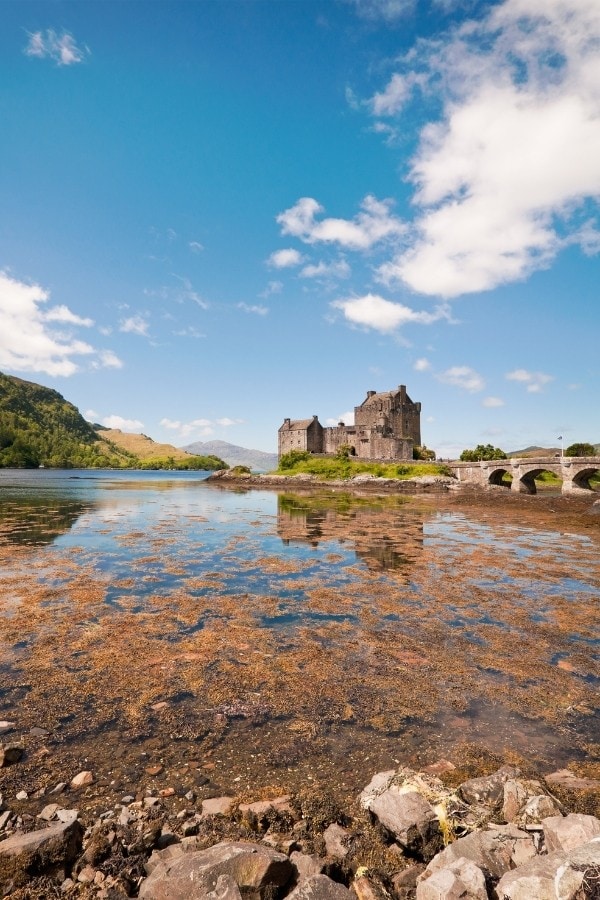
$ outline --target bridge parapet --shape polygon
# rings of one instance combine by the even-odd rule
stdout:
[[[459,481],[466,484],[475,484],[480,486],[501,485],[504,474],[512,475],[511,490],[523,493],[536,493],[535,477],[543,472],[551,472],[562,480],[562,494],[584,493],[591,490],[589,480],[592,475],[600,472],[600,456],[587,457],[516,457],[499,460],[486,460],[478,462],[456,462],[448,464]]]

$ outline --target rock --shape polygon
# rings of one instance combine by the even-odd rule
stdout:
[[[424,768],[424,772],[435,775],[443,774],[455,770],[456,766],[448,760],[442,759]]]
[[[10,731],[16,727],[16,723],[11,721],[6,720],[2,720],[0,723],[0,736]]]
[[[504,783],[503,794],[502,816],[506,822],[523,823],[538,823],[545,817],[562,813],[562,807],[557,799],[545,793],[542,785],[538,780],[510,779]],[[547,813],[546,810],[553,810]]]
[[[56,814],[59,821],[64,823],[69,824],[77,820],[79,816],[79,811],[76,809],[63,809],[58,809]]]
[[[301,883],[313,875],[322,874],[324,870],[324,863],[319,857],[302,853],[294,850],[290,855],[290,859],[297,872],[297,882]]]
[[[383,792],[367,798],[368,808],[371,812],[409,854],[418,856],[425,860],[430,860],[443,845],[443,841],[438,819],[432,806],[419,792],[406,790],[401,786],[392,782]],[[362,793],[360,802],[364,802]]]
[[[229,796],[221,796],[223,797],[210,798],[202,801],[201,817],[204,819],[214,816],[226,816],[230,814],[234,804],[234,798]]]
[[[97,870],[91,866],[87,865],[79,872],[77,877],[77,881],[83,883],[90,883],[95,881]]]
[[[463,800],[468,803],[481,803],[495,807],[500,805],[503,799],[504,786],[507,781],[519,775],[519,770],[506,765],[491,775],[478,778],[470,779],[460,785],[458,791]]]
[[[470,860],[464,857],[460,857],[451,862],[448,866],[431,873],[418,883],[416,891],[416,900],[487,900],[488,896],[484,875],[481,869]]]
[[[37,737],[46,737],[51,733],[47,729],[37,726],[32,726],[29,731],[29,735]]]
[[[503,900],[556,900],[582,900],[593,897],[597,886],[598,871],[600,867],[600,837],[567,853],[556,852],[543,856],[539,856],[514,871],[508,872],[501,878],[496,888],[497,894]]]
[[[571,772],[567,769],[563,769],[545,776],[546,783],[552,786],[557,786],[571,790],[577,790],[600,789],[600,780],[588,778],[580,777]]]
[[[309,877],[300,884],[287,896],[286,900],[352,900],[353,895],[348,889],[326,876],[321,874],[317,874]]]
[[[258,900],[268,892],[270,896],[275,893],[275,889],[288,883],[293,873],[293,867],[288,857],[264,846],[241,842],[222,842],[202,851],[184,852],[169,859],[162,855],[178,849],[182,845],[175,845],[161,852],[161,860],[141,886],[139,897],[154,900],[204,900],[216,890],[220,876],[229,876],[246,900]],[[232,888],[229,880],[227,890],[230,896]],[[150,865],[155,854],[151,854]]]
[[[164,767],[160,764],[156,764],[145,768],[146,773],[151,776],[155,776],[162,773]]]
[[[278,814],[283,814],[295,819],[295,814],[290,804],[291,795],[285,795],[280,797],[256,802],[249,804],[240,804],[238,808],[244,819],[255,825],[265,825],[269,819]]]
[[[18,832],[0,843],[0,895],[4,895],[27,883],[31,878],[41,874],[63,880],[69,874],[71,866],[81,852],[83,829],[79,822],[75,821],[70,823],[57,823],[43,829],[26,833]]]
[[[398,900],[407,900],[409,899],[414,900],[416,888],[417,880],[424,870],[423,866],[418,864],[410,866],[395,874],[392,879],[392,884]]]
[[[38,815],[37,818],[40,818],[46,821],[50,821],[56,817],[57,811],[59,808],[59,804],[52,803],[47,805],[46,805]]]
[[[19,762],[23,756],[24,750],[23,744],[19,743],[11,743],[7,744],[0,744],[0,768]]]
[[[364,870],[358,869],[352,885],[352,889],[358,900],[390,900],[390,895],[375,877],[370,875]]]
[[[70,785],[73,789],[77,790],[83,787],[88,786],[94,783],[94,779],[93,775],[91,771],[82,771],[75,776],[71,781]]]
[[[16,794],[16,799],[22,801],[24,801],[28,799],[28,795],[26,791],[22,790]]]
[[[594,816],[581,814],[570,814],[565,817],[555,816],[544,819],[542,823],[543,827],[546,846],[549,853],[556,851],[568,851],[573,850],[600,835],[600,820]]]
[[[347,845],[347,841],[350,836],[349,831],[336,823],[332,823],[323,833],[323,837],[325,844],[327,855],[339,859],[343,859],[348,855],[349,849]]]
[[[536,853],[531,835],[511,824],[503,826],[496,826],[485,831],[472,833],[455,841],[435,856],[428,865],[422,878],[428,877],[429,873],[448,867],[461,857],[470,860],[492,879],[498,879],[506,872],[529,861]]]
[[[59,782],[50,792],[50,794],[56,794],[64,792],[67,786],[66,782]]]

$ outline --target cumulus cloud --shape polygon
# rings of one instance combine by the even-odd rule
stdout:
[[[110,429],[117,429],[122,431],[138,433],[144,427],[144,423],[139,420],[124,418],[118,415],[112,414],[101,419],[100,424]]]
[[[350,323],[386,333],[393,332],[402,326],[410,323],[427,325],[444,318],[448,318],[448,310],[441,305],[432,312],[416,311],[403,304],[390,301],[378,295],[369,293],[361,297],[335,301],[330,305],[335,309],[339,309]]]
[[[285,248],[274,252],[268,257],[267,264],[272,267],[279,269],[294,267],[300,264],[303,258],[298,250],[291,248]]]
[[[331,417],[326,419],[326,425],[332,427],[336,426],[341,422],[348,426],[354,426],[354,412],[352,409],[351,411],[347,411],[341,414],[337,418]]]
[[[124,365],[121,359],[111,350],[99,350],[97,361],[93,361],[91,365],[95,368],[111,368],[120,369]]]
[[[122,320],[119,325],[119,331],[126,333],[132,333],[141,336],[148,336],[149,323],[142,315],[136,315]]]
[[[196,253],[200,253],[205,249],[203,244],[197,241],[188,241],[188,246],[192,252]]]
[[[239,302],[236,307],[247,313],[252,314],[263,316],[267,314],[269,310],[268,307],[260,305],[249,305],[243,302]]]
[[[402,71],[394,74],[385,89],[372,98],[371,109],[378,115],[389,115],[401,107],[417,82],[426,89],[426,80],[444,100],[443,116],[425,126],[410,171],[417,211],[409,246],[379,268],[382,283],[402,282],[419,293],[449,297],[485,290],[528,276],[533,270],[549,265],[563,246],[576,240],[586,252],[599,252],[595,222],[581,226],[578,215],[590,200],[600,198],[600,68],[597,57],[600,40],[600,7],[592,0],[507,0],[492,7],[482,21],[469,21],[443,42],[419,44],[419,53],[405,58]]]
[[[485,382],[481,375],[471,368],[467,366],[454,366],[437,376],[440,381],[460,388],[472,393],[481,391],[485,386]]]
[[[415,0],[351,0],[355,7],[358,15],[363,18],[374,20],[382,20],[386,22],[391,22],[404,17],[414,10]]]
[[[79,327],[91,327],[94,323],[92,319],[79,316],[63,305],[45,308],[51,294],[36,283],[30,284],[12,277],[6,272],[0,271],[0,368],[16,372],[38,372],[56,376],[71,376],[81,368],[79,358],[86,357],[90,366],[96,368],[115,366],[116,356],[110,351],[97,349],[76,337],[72,329]]]
[[[504,400],[500,398],[492,396],[488,396],[482,401],[482,405],[487,408],[497,408],[505,406]]]
[[[416,360],[412,368],[416,371],[421,372],[429,370],[431,368],[431,364],[428,359],[423,357]]]
[[[164,418],[159,422],[161,426],[171,431],[176,432],[179,438],[184,439],[188,439],[193,436],[206,437],[214,434],[215,426],[228,427],[239,424],[243,424],[244,419],[235,419],[227,417],[222,417],[215,420],[200,418],[186,422]]]
[[[508,380],[519,382],[526,386],[526,390],[530,393],[537,393],[541,392],[544,386],[553,380],[553,376],[540,372],[531,372],[525,369],[517,369],[505,375]]]
[[[361,203],[361,211],[351,220],[336,218],[324,218],[317,221],[316,216],[324,212],[324,208],[314,199],[309,197],[300,198],[295,205],[284,211],[276,217],[283,234],[294,236],[306,243],[312,244],[321,242],[335,244],[353,250],[367,250],[379,242],[396,237],[405,233],[406,225],[391,213],[392,200],[381,201],[368,194]]]
[[[28,33],[29,39],[23,52],[30,57],[51,59],[59,66],[68,66],[83,62],[90,52],[86,46],[79,47],[71,34],[65,31],[59,34],[51,28],[47,30]]]
[[[329,262],[322,261],[316,264],[309,264],[303,267],[299,275],[304,278],[328,279],[335,278],[346,278],[350,276],[351,272],[350,267],[345,260],[342,259]]]
[[[259,294],[261,298],[265,299],[272,295],[281,293],[283,286],[283,282],[276,280],[270,281],[264,291]]]

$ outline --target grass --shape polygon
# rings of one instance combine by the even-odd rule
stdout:
[[[448,475],[452,474],[446,466],[435,463],[380,463],[355,460],[351,458],[346,459],[311,457],[312,458],[298,460],[289,468],[278,468],[275,474],[284,475],[308,474],[316,476],[325,480],[346,480],[358,475],[371,475],[379,477],[406,480],[419,476],[436,475]]]

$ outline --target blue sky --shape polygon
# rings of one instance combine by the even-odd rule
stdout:
[[[56,388],[93,420],[181,446],[196,440],[219,439],[272,451],[282,418],[318,415],[322,423],[346,419],[368,390],[386,390],[403,382],[423,407],[422,438],[444,458],[483,441],[507,449],[600,439],[598,342],[600,147],[600,9],[597,0],[419,0],[246,0],[78,2],[3,0],[0,17],[0,370]]]

